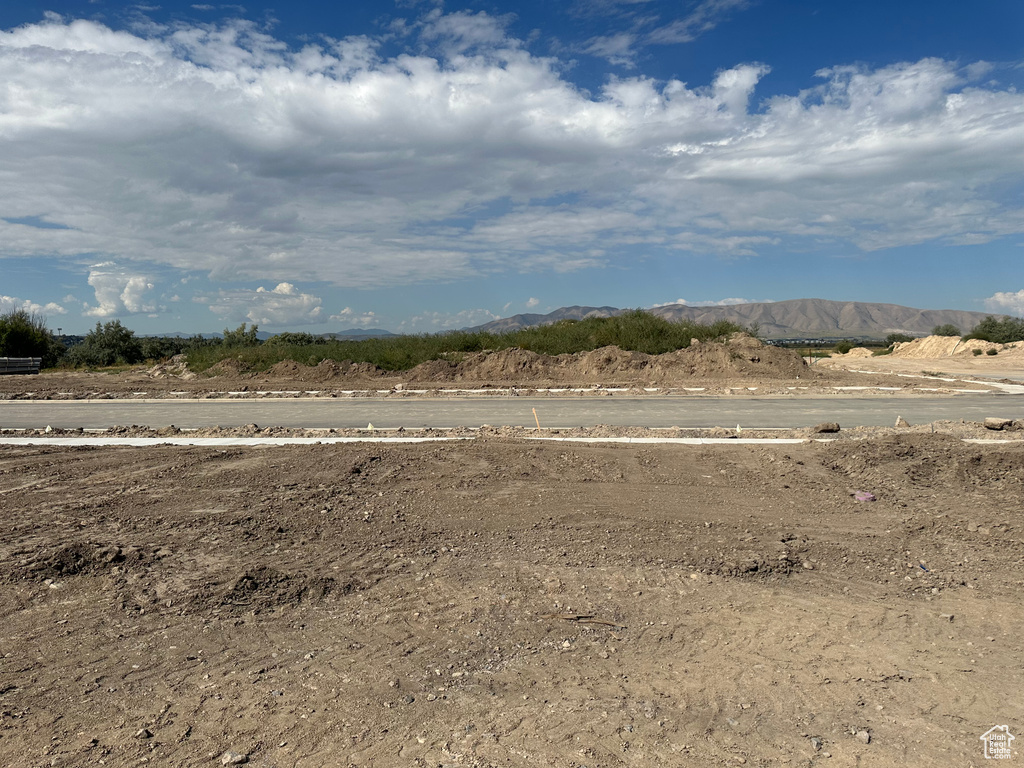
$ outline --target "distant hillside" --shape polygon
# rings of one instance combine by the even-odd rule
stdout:
[[[531,313],[519,314],[506,318],[495,320],[468,330],[498,333],[517,330],[523,328],[549,324],[566,319],[580,320],[589,317],[611,317],[626,311],[612,307],[594,307],[572,306],[564,307],[547,314],[535,314]]]
[[[659,307],[648,311],[671,320],[688,320],[704,324],[725,320],[748,326],[756,322],[765,338],[839,338],[844,337],[883,338],[890,333],[897,332],[913,335],[927,335],[937,325],[953,324],[965,333],[990,314],[958,310],[923,310],[892,304],[834,301],[818,299],[800,299],[778,302],[702,307],[679,304]],[[605,317],[617,315],[626,310],[609,307],[567,307],[545,315],[520,315],[491,322],[474,329],[495,332],[551,323],[563,319],[580,319],[591,315]]]

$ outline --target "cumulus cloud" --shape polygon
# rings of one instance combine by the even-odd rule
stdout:
[[[104,262],[91,266],[88,277],[88,284],[94,289],[96,306],[84,305],[83,315],[101,318],[154,312],[156,307],[147,297],[148,292],[154,288],[154,284],[148,276],[130,271],[113,262]]]
[[[136,283],[94,282],[100,318],[146,305],[147,274],[164,267],[205,271],[218,280],[321,281],[344,287],[379,287],[516,271],[580,270],[613,264],[640,243],[647,252],[754,256],[765,245],[851,244],[866,250],[921,243],[984,242],[1024,231],[1024,205],[1010,193],[1024,172],[1024,94],[998,84],[998,70],[929,58],[878,68],[836,66],[820,71],[814,87],[752,105],[768,65],[741,62],[698,86],[644,77],[615,78],[592,94],[568,81],[566,62],[535,56],[507,33],[507,20],[481,13],[432,12],[406,24],[405,52],[386,56],[384,39],[361,36],[292,48],[251,22],[148,24],[128,33],[92,21],[48,19],[0,33],[0,197],[7,207],[0,222],[0,257],[47,255],[78,261],[85,252],[99,259],[139,265]],[[737,0],[704,0],[686,21],[660,33],[664,42],[699,33],[745,5]],[[231,291],[215,304],[248,318]],[[296,302],[272,289],[259,301]],[[307,318],[318,304],[295,310]],[[987,69],[985,84],[970,80]]]
[[[1024,289],[1016,292],[997,292],[992,296],[984,300],[987,308],[995,312],[1007,313],[1017,316],[1024,317]]]
[[[214,296],[203,295],[195,297],[194,301],[206,304],[213,313],[232,322],[242,322],[249,321],[257,325],[274,326],[315,324],[325,322],[323,317],[322,300],[315,295],[303,293],[290,283],[283,282],[269,290],[261,286],[254,290],[244,289],[221,290]]]
[[[346,324],[351,327],[365,328],[378,325],[378,319],[373,311],[368,311],[364,313],[355,312],[351,307],[345,307],[336,314],[330,316],[329,320],[340,322]]]
[[[696,301],[681,299],[650,305],[652,309],[669,306],[680,305],[684,305],[697,307],[730,306],[753,303],[773,303],[774,300],[762,299],[726,298],[718,300],[706,300]]]
[[[454,313],[450,313],[429,311],[421,313],[399,324],[400,330],[415,331],[437,331],[458,329],[480,325],[500,318],[500,316],[486,309],[469,309]]]
[[[531,297],[526,301],[526,307],[531,309],[537,307],[540,303],[539,299]]]
[[[42,305],[30,300],[17,298],[12,296],[0,295],[0,313],[6,313],[12,311],[24,311],[36,315],[42,315],[67,314],[67,309],[53,301]]]

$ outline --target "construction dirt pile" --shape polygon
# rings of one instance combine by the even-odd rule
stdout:
[[[692,343],[688,348],[659,355],[626,351],[612,345],[588,352],[550,356],[519,349],[473,353],[458,362],[438,360],[425,363],[411,370],[407,377],[409,381],[492,382],[583,382],[663,384],[689,378],[734,378],[746,376],[758,379],[795,379],[806,373],[808,367],[798,352],[767,345],[745,334],[735,334],[725,342]]]
[[[996,350],[998,354],[1007,351],[1020,351],[1005,345],[976,339],[962,340],[958,337],[938,336],[928,336],[908,342],[895,343],[891,356],[896,358],[919,359],[927,359],[947,357],[955,355],[975,355],[975,349],[985,353],[991,350]]]
[[[0,446],[0,765],[11,766],[415,766],[981,766],[985,734],[997,724],[1022,722],[1024,603],[1021,575],[1024,445],[971,445],[944,435],[914,434],[847,442],[764,446],[592,445],[493,440],[411,445],[101,448]]]

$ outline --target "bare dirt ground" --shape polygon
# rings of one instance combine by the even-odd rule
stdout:
[[[847,355],[837,355],[821,361],[814,366],[823,370],[870,371],[889,375],[902,373],[906,374],[937,373],[962,379],[977,379],[981,377],[1019,382],[1024,380],[1024,343],[1005,345],[976,340],[961,341],[957,338],[931,336],[896,345],[893,354],[875,357],[853,350]],[[984,354],[990,350],[996,351],[995,355]],[[974,350],[979,350],[981,354],[974,355]]]
[[[14,766],[217,766],[229,750],[256,766],[764,766],[979,766],[985,763],[979,736],[998,723],[1019,735],[1024,719],[1024,535],[1024,445],[968,445],[950,435],[906,434],[778,447],[601,446],[529,443],[495,435],[467,443],[406,446],[345,445],[275,448],[0,448],[0,764]],[[856,491],[870,491],[876,501],[856,501]]]
[[[886,362],[887,368],[870,368],[874,361],[890,358],[841,358],[835,363],[821,361],[809,366],[796,351],[768,346],[742,334],[725,343],[701,343],[676,352],[653,356],[608,347],[574,355],[545,356],[518,349],[467,355],[458,360],[432,360],[408,371],[386,372],[367,364],[326,360],[310,365],[287,360],[264,372],[249,371],[237,360],[227,358],[201,374],[190,371],[182,358],[167,363],[115,373],[72,371],[48,371],[36,376],[0,376],[0,399],[182,398],[283,396],[304,397],[390,397],[435,396],[466,389],[505,394],[512,391],[553,396],[587,393],[605,396],[619,391],[634,394],[712,395],[833,394],[861,386],[866,396],[952,392],[966,388],[999,389],[991,385],[921,377],[929,362],[912,360],[905,371]],[[846,368],[890,371],[881,375],[860,373]]]

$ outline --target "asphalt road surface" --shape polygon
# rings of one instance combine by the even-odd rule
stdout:
[[[0,401],[0,429],[75,428],[92,429],[132,425],[156,428],[174,425],[180,428],[232,427],[255,423],[261,427],[322,428],[396,428],[506,426],[535,426],[534,407],[543,428],[561,428],[594,425],[696,428],[700,427],[799,428],[834,420],[845,426],[892,426],[900,415],[912,424],[945,419],[979,421],[990,416],[1015,419],[1024,418],[1024,395],[985,394],[938,397],[868,398],[844,397],[765,398],[747,397],[636,397],[400,399],[321,399],[141,401]]]

